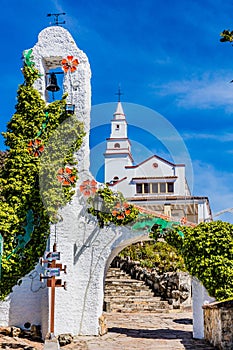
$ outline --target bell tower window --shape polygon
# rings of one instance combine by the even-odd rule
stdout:
[[[116,130],[119,131],[120,127],[120,125],[118,123],[116,126]]]
[[[114,146],[114,148],[120,148],[120,144],[119,143],[115,143]]]

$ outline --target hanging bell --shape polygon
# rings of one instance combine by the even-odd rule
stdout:
[[[60,90],[60,87],[58,86],[57,81],[56,75],[53,71],[51,74],[50,72],[49,82],[46,88],[46,90],[53,92],[56,92]]]

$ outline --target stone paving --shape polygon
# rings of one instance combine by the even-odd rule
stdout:
[[[216,349],[203,340],[196,340],[192,338],[192,312],[172,312],[166,313],[104,313],[107,320],[108,333],[103,336],[98,337],[92,336],[77,336],[72,343],[60,348],[62,350],[179,350],[183,349],[190,350],[211,350]],[[15,337],[11,338],[6,336],[0,335],[0,349],[36,350],[42,350],[46,349],[51,350],[60,349],[56,344],[46,344],[30,341],[29,340]]]
[[[192,338],[192,312],[173,312],[167,313],[105,313],[108,329],[108,333],[101,337],[77,337],[74,344],[64,347],[67,349],[94,350],[167,350],[178,350],[182,349],[193,350],[212,350],[214,348],[204,340],[196,340]],[[80,347],[80,341],[84,342],[82,347]]]

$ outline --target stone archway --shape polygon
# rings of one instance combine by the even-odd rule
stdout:
[[[79,190],[80,184],[84,181],[92,179],[89,169],[89,143],[88,138],[90,127],[91,90],[90,85],[91,73],[87,56],[78,48],[69,32],[61,27],[55,26],[44,29],[39,35],[38,42],[33,48],[33,58],[36,68],[42,73],[41,77],[36,83],[36,88],[46,100],[45,91],[45,81],[44,77],[48,69],[54,68],[63,57],[73,56],[79,60],[79,68],[73,77],[72,85],[67,76],[64,80],[64,89],[72,98],[72,102],[75,106],[75,113],[78,120],[84,123],[86,134],[82,147],[77,154],[79,180],[76,187],[76,193],[71,202],[59,211],[62,219],[56,226],[51,226],[51,232],[47,249],[51,252],[54,242],[58,243],[57,248],[61,255],[61,262],[67,266],[67,274],[62,276],[67,286],[67,290],[56,288],[55,329],[55,335],[66,333],[90,335],[99,335],[99,318],[102,313],[103,294],[104,288],[103,282],[107,266],[115,254],[125,246],[137,240],[142,240],[144,236],[144,231],[134,231],[127,227],[117,227],[113,225],[100,229],[97,220],[88,213],[86,204],[82,195]],[[41,324],[43,336],[47,335],[50,316],[50,292],[40,281],[41,266],[39,264],[33,272],[24,277],[21,286],[16,286],[5,302],[1,303],[1,325],[14,325],[23,327],[26,322]],[[32,279],[37,288],[32,289]]]
[[[116,247],[119,249],[113,251],[110,258],[113,256],[110,266],[106,265],[107,270],[107,282],[105,282],[105,301],[108,301],[108,310],[111,310],[111,302],[118,297],[124,296],[124,287],[122,282],[122,288],[118,288],[119,296],[114,287],[116,284],[120,287],[123,276],[129,280],[125,285],[130,285],[130,279],[136,280],[142,282],[142,288],[146,290],[145,286],[149,288],[148,296],[155,297],[154,301],[167,301],[167,309],[177,309],[186,310],[191,309],[191,298],[192,292],[191,283],[192,279],[190,274],[182,268],[182,261],[172,248],[163,239],[156,242],[145,235],[145,240],[134,240],[133,244],[129,244],[120,251],[121,246]],[[134,292],[132,289],[131,300],[134,304],[133,298]],[[137,293],[138,297],[142,297],[143,294]],[[118,311],[124,312],[125,308],[123,305],[123,309]],[[155,308],[159,307],[155,304]]]
[[[204,339],[204,321],[203,314],[202,305],[210,302],[215,300],[209,296],[208,293],[199,280],[190,276],[188,272],[185,274],[192,278],[188,283],[191,283],[192,294],[189,298],[189,302],[192,301],[193,326],[193,337],[196,339]],[[144,241],[142,240],[148,241],[148,236],[142,236],[141,239],[135,238],[132,240],[124,242],[114,249],[109,257],[106,267],[106,271],[108,269],[111,263],[121,250],[127,246],[127,243],[134,243]],[[135,270],[132,271],[132,265],[127,268],[123,268],[123,271],[127,271],[131,276],[131,277],[135,279]],[[104,310],[110,312],[111,310],[111,303],[107,302]],[[118,281],[114,281],[114,285],[113,289],[115,289]],[[187,283],[186,277],[185,275],[182,282]],[[117,265],[124,264],[128,262],[121,262]],[[118,307],[118,311],[125,312]],[[126,309],[127,307],[127,299],[126,301]],[[113,310],[117,308],[113,306]],[[141,281],[141,275],[139,279]],[[142,277],[143,281],[145,279]],[[150,283],[147,284],[150,285]]]

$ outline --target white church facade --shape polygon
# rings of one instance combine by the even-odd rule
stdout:
[[[184,221],[196,224],[200,222],[207,222],[212,220],[211,212],[208,197],[192,196],[186,178],[186,169],[185,164],[175,164],[156,155],[151,156],[138,164],[134,164],[131,148],[131,143],[128,137],[127,128],[127,122],[121,102],[118,101],[116,110],[111,121],[111,132],[110,136],[106,141],[106,150],[104,154],[105,164],[104,182],[114,190],[122,192],[129,202],[169,217],[176,221]]]

